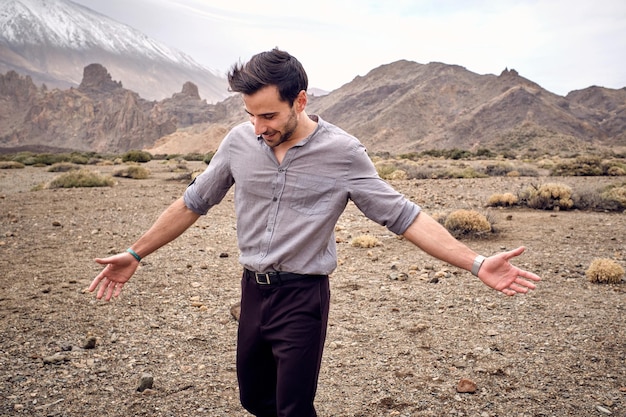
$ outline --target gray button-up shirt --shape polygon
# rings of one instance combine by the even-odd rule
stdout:
[[[356,138],[316,116],[309,116],[318,122],[318,126],[312,134],[288,150],[280,165],[271,148],[255,135],[253,125],[248,122],[234,127],[222,142],[207,168],[185,191],[184,200],[187,207],[198,214],[206,214],[211,207],[221,201],[232,185],[235,185],[235,204],[240,262],[244,267],[258,272],[279,271],[307,274],[330,274],[337,266],[336,246],[334,234],[335,225],[350,199],[368,217],[397,234],[403,234],[419,213],[420,207],[408,200],[380,178],[364,147]]]

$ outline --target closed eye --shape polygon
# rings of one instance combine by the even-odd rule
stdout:
[[[253,118],[254,117],[258,117],[262,118],[266,120],[270,120],[274,119],[277,115],[277,113],[269,113],[261,114],[257,116],[255,116],[247,110],[245,110],[249,117]]]

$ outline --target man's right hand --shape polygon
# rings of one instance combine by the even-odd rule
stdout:
[[[95,261],[102,265],[106,265],[104,269],[100,272],[92,282],[88,289],[92,293],[97,287],[96,299],[104,298],[107,302],[113,297],[117,297],[121,292],[125,283],[129,280],[136,270],[140,263],[129,253],[125,252],[106,258],[96,258]]]

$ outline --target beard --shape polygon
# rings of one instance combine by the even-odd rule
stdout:
[[[291,110],[289,118],[283,127],[279,130],[267,131],[261,135],[261,136],[267,145],[273,148],[278,146],[286,142],[291,139],[298,126],[298,121],[296,116],[295,111]],[[275,137],[267,138],[264,136],[277,136]]]

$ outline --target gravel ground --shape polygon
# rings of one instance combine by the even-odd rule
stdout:
[[[593,259],[606,256],[626,265],[626,214],[482,208],[489,194],[517,191],[529,183],[548,182],[546,178],[489,178],[485,179],[400,181],[393,184],[433,215],[462,207],[488,212],[499,232],[492,238],[466,242],[485,255],[525,245],[528,249],[515,263],[544,277],[535,293],[509,298],[486,288],[470,274],[436,261],[362,216],[351,204],[339,221],[337,235],[340,266],[331,279],[332,300],[329,329],[316,403],[319,416],[626,416],[626,284],[602,285],[588,283],[583,274]],[[38,167],[0,171],[0,415],[48,416],[248,416],[239,404],[234,362],[237,324],[230,311],[239,299],[239,276],[232,195],[173,243],[147,258],[120,298],[106,304],[84,291],[100,268],[92,259],[126,249],[184,189],[186,182],[159,160],[148,163],[153,175],[147,180],[118,179],[116,186],[104,188],[30,191],[32,187],[59,175]],[[351,247],[350,238],[366,233],[376,236],[383,245],[367,249]],[[611,178],[558,178],[575,189]],[[475,393],[461,393],[456,389],[463,378],[476,384]],[[140,379],[148,374],[154,379],[152,388],[139,393]],[[107,174],[117,167],[89,167]]]

